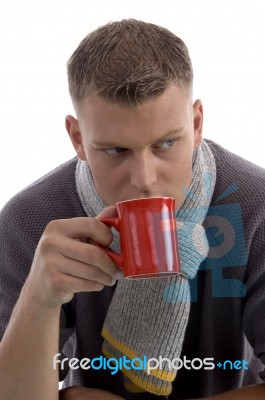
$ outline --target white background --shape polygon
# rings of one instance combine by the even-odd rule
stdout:
[[[170,29],[184,40],[189,48],[194,67],[195,77],[194,98],[201,98],[204,105],[204,136],[218,142],[225,147],[257,164],[265,167],[264,111],[265,105],[265,41],[264,0],[184,0],[135,0],[131,1],[105,0],[88,1],[82,0],[39,0],[35,1],[23,0],[2,0],[0,6],[0,111],[1,115],[0,136],[0,208],[15,193],[59,164],[75,155],[64,127],[64,116],[73,112],[67,91],[66,62],[81,40],[88,32],[109,21],[132,17],[159,24]]]

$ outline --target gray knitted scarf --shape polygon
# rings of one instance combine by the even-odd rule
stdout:
[[[210,204],[216,180],[216,170],[214,157],[207,143],[204,141],[193,153],[192,181],[180,210],[176,213],[178,242],[181,267],[181,274],[174,276],[136,280],[124,279],[119,280],[105,319],[102,333],[104,340],[102,351],[106,357],[120,359],[125,356],[132,363],[122,368],[125,388],[132,392],[141,392],[145,391],[159,395],[166,396],[172,392],[172,381],[176,378],[177,372],[169,362],[158,363],[150,358],[158,360],[162,358],[172,360],[180,357],[190,309],[190,290],[188,280],[195,277],[201,263],[207,255],[209,248],[203,226],[203,222]],[[96,217],[106,206],[97,193],[94,183],[92,173],[86,161],[79,160],[76,169],[76,183],[79,196],[86,214],[91,217]],[[113,230],[113,241],[110,247],[115,251],[120,251],[118,231]],[[145,360],[149,360],[148,368]]]

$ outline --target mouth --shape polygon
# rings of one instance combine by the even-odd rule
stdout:
[[[149,194],[139,195],[140,194],[133,196],[129,196],[118,201],[120,202],[133,200],[144,199],[156,198],[167,197],[173,197],[164,194],[158,193],[160,194],[155,194],[151,193],[153,194]]]

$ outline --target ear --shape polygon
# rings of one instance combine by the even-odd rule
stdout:
[[[79,124],[77,119],[70,115],[67,115],[65,119],[65,126],[73,145],[75,149],[77,155],[79,159],[84,160],[86,160],[86,157],[84,149],[83,142],[81,134],[79,127]]]
[[[203,108],[201,100],[196,100],[194,104],[193,105],[193,116],[194,136],[194,146],[197,147],[202,143],[202,137],[203,117]]]

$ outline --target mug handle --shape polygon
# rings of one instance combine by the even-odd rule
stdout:
[[[99,244],[98,242],[94,241],[94,245],[102,249],[112,260],[121,270],[122,268],[122,263],[123,265],[122,259],[122,255],[107,248]],[[120,221],[118,217],[114,218],[99,218],[98,220],[103,223],[112,227],[114,227],[119,233],[119,227]]]

